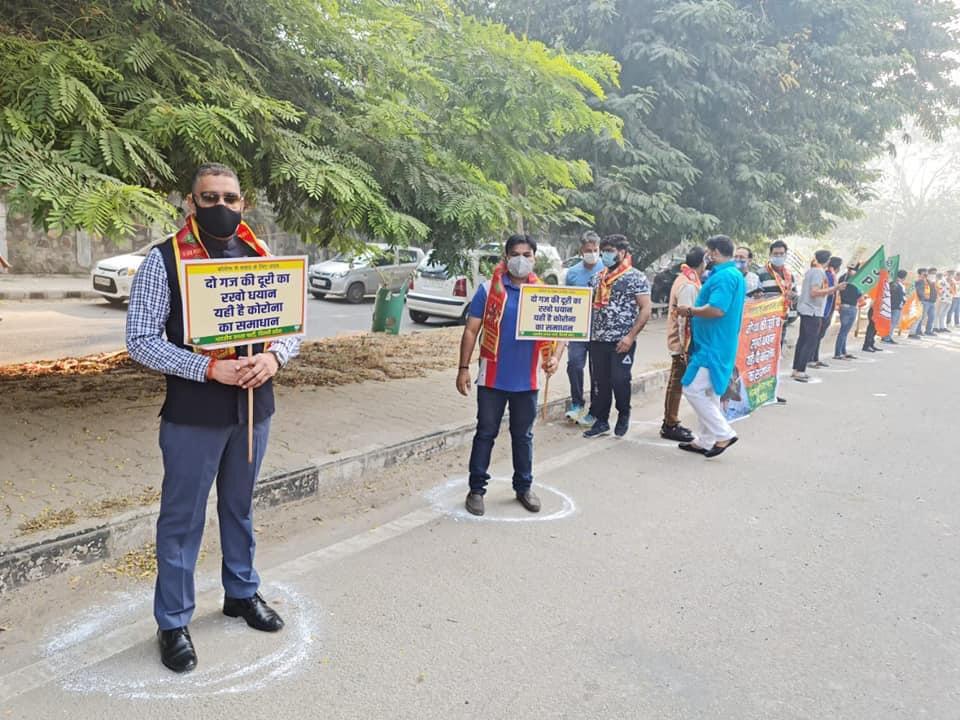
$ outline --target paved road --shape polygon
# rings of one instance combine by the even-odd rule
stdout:
[[[0,364],[82,355],[122,349],[126,306],[114,307],[103,301],[42,301],[0,302]],[[345,301],[308,299],[308,337],[329,337],[345,332],[366,330],[370,328],[373,304],[371,300],[355,306]],[[405,312],[400,332],[442,326],[435,321],[426,326],[413,324]]]
[[[5,674],[0,676],[0,718],[184,717],[277,718],[693,718],[734,720],[955,718],[960,704],[960,542],[960,490],[955,473],[956,370],[960,345],[938,339],[818,373],[819,383],[784,387],[789,405],[768,408],[736,425],[742,442],[714,461],[681,453],[655,436],[659,399],[636,409],[629,439],[583,442],[570,427],[552,426],[538,430],[537,480],[546,507],[535,523],[511,501],[506,481],[496,482],[488,496],[489,519],[474,521],[460,513],[464,453],[379,476],[356,488],[358,511],[341,518],[335,499],[262,514],[261,563],[265,593],[289,619],[278,636],[260,635],[218,614],[217,552],[207,558],[194,634],[202,665],[192,676],[175,677],[158,666],[149,611],[149,583],[111,589],[84,581],[32,589],[6,606]],[[496,475],[509,475],[501,447]]]

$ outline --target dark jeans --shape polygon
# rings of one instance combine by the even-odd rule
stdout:
[[[513,465],[513,489],[519,493],[527,492],[532,485],[533,445],[533,426],[536,418],[538,391],[512,392],[478,386],[477,391],[478,404],[477,427],[469,462],[469,483],[471,492],[483,495],[490,477],[488,473],[493,448],[498,435],[505,410],[509,405],[509,427],[511,438]]]
[[[947,318],[947,324],[950,324],[952,319],[952,324],[956,327],[960,327],[960,298],[953,298],[950,310],[948,311]]]
[[[812,362],[819,362],[820,359],[819,354],[822,341],[831,323],[832,318],[832,314],[824,317],[822,320],[818,337],[812,357]]]
[[[802,373],[806,371],[807,364],[811,361],[818,342],[822,317],[816,316],[801,315],[799,334],[795,349],[793,365],[793,370]]]
[[[868,313],[868,324],[864,339],[863,349],[866,350],[870,348],[875,348],[876,328],[873,318],[873,308]]]
[[[567,374],[569,379],[572,405],[581,407],[585,404],[584,393],[584,369],[586,365],[588,354],[588,342],[571,342],[568,346],[568,353]]]
[[[607,342],[591,341],[589,350],[592,385],[592,399],[590,413],[597,421],[608,422],[614,397],[619,416],[629,416],[631,405],[631,388],[632,372],[636,343],[633,344],[627,353],[616,353],[617,342]]]
[[[850,332],[856,322],[857,312],[857,307],[850,305],[841,305],[839,310],[840,322],[840,326],[836,340],[834,357],[844,357],[847,353],[847,340]]]

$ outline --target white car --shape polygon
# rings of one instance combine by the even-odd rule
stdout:
[[[157,243],[151,243],[131,253],[114,256],[99,261],[91,272],[91,278],[93,289],[112,304],[120,305],[129,299],[130,287],[134,276],[148,253]]]
[[[426,259],[420,264],[409,284],[406,303],[411,321],[423,325],[433,316],[465,322],[468,307],[478,284],[484,281],[491,268],[501,261],[502,245],[489,243],[470,254],[468,260],[470,272],[465,275],[450,276],[446,266]],[[545,283],[558,285],[564,274],[561,257],[554,246],[540,243],[538,247],[537,256],[546,258],[546,269],[541,271],[541,276]]]
[[[384,282],[393,290],[398,290],[408,282],[414,271],[426,254],[419,248],[393,248],[381,243],[367,243],[367,251],[341,253],[329,260],[310,265],[308,273],[309,290],[314,297],[320,299],[330,296],[344,297],[352,303],[360,303],[365,297],[374,296]]]

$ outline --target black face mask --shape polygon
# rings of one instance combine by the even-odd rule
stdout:
[[[214,238],[226,241],[235,234],[241,221],[241,213],[221,204],[206,208],[196,207],[196,220],[201,230]]]

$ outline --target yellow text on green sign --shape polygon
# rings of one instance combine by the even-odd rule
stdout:
[[[521,289],[516,338],[523,340],[589,341],[590,335],[592,308],[592,288],[565,286],[533,285],[524,284]]]

